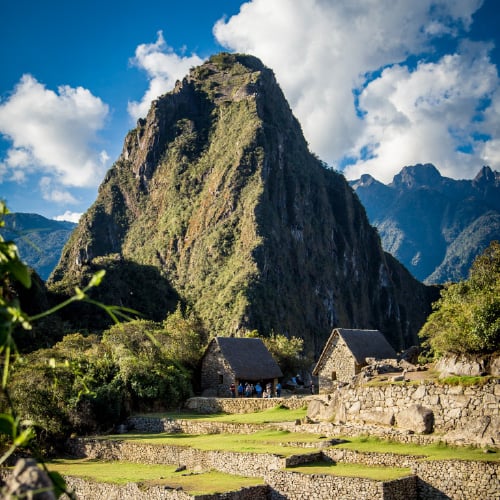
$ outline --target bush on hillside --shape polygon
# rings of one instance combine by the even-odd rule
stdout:
[[[434,311],[429,317],[419,334],[424,341],[424,346],[428,347],[436,357],[446,353],[457,354],[483,354],[492,353],[500,349],[500,243],[494,240],[487,249],[475,261],[471,269],[467,280],[454,284],[447,285],[441,292],[441,297],[434,305]]]

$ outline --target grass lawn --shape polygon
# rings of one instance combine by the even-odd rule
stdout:
[[[169,486],[173,488],[181,487],[188,493],[192,495],[232,491],[245,487],[263,484],[263,480],[259,478],[252,478],[226,474],[215,471],[199,473],[187,470],[175,473],[176,466],[162,465],[152,465],[124,462],[106,462],[80,459],[76,460],[61,459],[48,462],[47,466],[49,470],[59,472],[61,475],[79,477],[93,481],[117,484],[125,484],[131,482],[140,483],[146,486],[151,485]]]
[[[458,447],[450,446],[438,443],[429,445],[406,444],[367,437],[353,437],[344,439],[348,442],[335,445],[338,448],[344,448],[361,452],[388,453],[423,456],[427,459],[432,460],[445,460],[449,459],[460,460],[493,461],[500,461],[500,452],[497,448],[490,453],[485,453],[482,448],[472,447]]]
[[[270,409],[246,414],[216,414],[204,415],[196,413],[180,412],[155,413],[136,415],[137,416],[178,419],[221,422],[236,423],[261,424],[283,422],[293,422],[298,419],[302,419],[306,416],[307,408],[298,409],[294,410],[277,406]]]
[[[313,463],[301,465],[296,467],[286,468],[287,471],[299,472],[305,474],[322,474],[346,477],[353,477],[364,478],[379,481],[390,481],[411,475],[411,468],[395,467],[371,466],[361,464],[343,463],[337,463],[313,462]]]
[[[299,448],[286,445],[291,442],[298,443],[320,443],[324,441],[318,435],[275,430],[265,430],[249,434],[211,434],[199,435],[158,433],[124,434],[101,437],[105,440],[130,441],[143,444],[164,445],[169,445],[190,447],[200,450],[216,450],[237,452],[266,453],[287,456],[299,453],[316,452],[317,448]]]

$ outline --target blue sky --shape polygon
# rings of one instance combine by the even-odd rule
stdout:
[[[500,89],[498,72],[500,40],[500,2],[493,0],[264,0],[175,1],[100,1],[75,2],[19,0],[3,3],[0,30],[0,195],[12,211],[39,213],[48,217],[75,218],[92,204],[103,176],[119,156],[126,132],[134,127],[138,117],[146,115],[151,99],[172,89],[175,81],[212,54],[224,50],[252,53],[273,69],[302,127],[311,149],[333,167],[343,170],[348,178],[356,178],[365,172],[386,183],[405,165],[433,162],[445,176],[471,179],[484,163],[500,171]]]

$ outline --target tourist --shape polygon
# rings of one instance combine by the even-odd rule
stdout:
[[[255,387],[255,390],[257,398],[261,398],[262,397],[263,389],[259,382],[258,381]]]
[[[244,393],[244,387],[242,382],[240,380],[240,382],[237,389],[238,391],[238,395],[239,397],[243,397]]]
[[[282,387],[280,382],[278,382],[276,386],[276,395],[277,397],[281,397],[281,393]]]
[[[231,383],[230,388],[231,397],[234,398],[235,398],[236,392],[236,388],[234,383]]]

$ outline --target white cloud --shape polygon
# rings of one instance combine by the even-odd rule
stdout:
[[[65,211],[64,214],[53,217],[54,220],[61,221],[67,221],[71,222],[78,223],[83,213],[78,213],[69,211]]]
[[[435,63],[421,63],[413,72],[401,65],[395,65],[385,69],[379,77],[369,83],[359,96],[359,105],[365,114],[364,125],[350,154],[354,157],[360,157],[360,151],[369,144],[373,157],[367,159],[359,158],[358,162],[346,170],[346,176],[355,178],[367,172],[384,181],[390,181],[392,177],[402,166],[424,161],[434,163],[444,175],[462,178],[472,178],[479,169],[487,151],[492,150],[481,137],[491,127],[484,122],[483,112],[477,110],[483,100],[491,95],[499,84],[496,68],[490,62],[488,56],[489,47],[482,44],[465,44],[460,53],[445,56]]]
[[[288,0],[253,0],[242,5],[239,13],[228,20],[220,20],[214,27],[214,34],[221,44],[231,50],[254,54],[275,71],[277,79],[301,124],[312,149],[336,168],[352,156],[357,163],[348,170],[355,175],[368,171],[378,178],[389,179],[406,164],[432,161],[449,176],[458,176],[478,170],[491,146],[474,138],[471,134],[480,131],[480,125],[474,122],[478,106],[499,86],[495,68],[488,59],[488,47],[481,45],[464,45],[457,54],[451,54],[432,64],[422,61],[413,72],[404,64],[409,56],[432,52],[432,42],[441,35],[454,36],[470,28],[473,13],[482,5],[482,0],[335,0],[303,0],[295,2]],[[468,143],[473,152],[457,152],[458,138]],[[357,94],[364,113],[357,108]],[[366,151],[370,151],[375,158],[367,159]]]
[[[78,200],[68,191],[61,188],[58,184],[53,182],[52,178],[48,177],[40,177],[39,184],[43,199],[50,202],[54,202],[60,204],[78,204]]]
[[[83,87],[60,86],[57,92],[48,89],[31,75],[26,74],[21,79],[5,102],[0,102],[0,132],[12,143],[3,162],[6,170],[11,172],[11,179],[23,180],[27,175],[37,172],[47,175],[62,185],[71,186],[95,186],[103,175],[103,166],[98,153],[92,145],[98,131],[103,128],[105,119],[108,113],[108,106]]]
[[[200,64],[204,61],[195,54],[188,56],[179,56],[166,44],[161,31],[159,31],[156,42],[152,44],[142,44],[137,47],[135,53],[135,57],[131,60],[132,64],[145,71],[149,80],[149,87],[140,102],[134,101],[128,103],[128,111],[131,117],[135,120],[146,116],[152,101],[169,91],[174,87],[176,81],[181,79],[188,73],[190,68]]]

